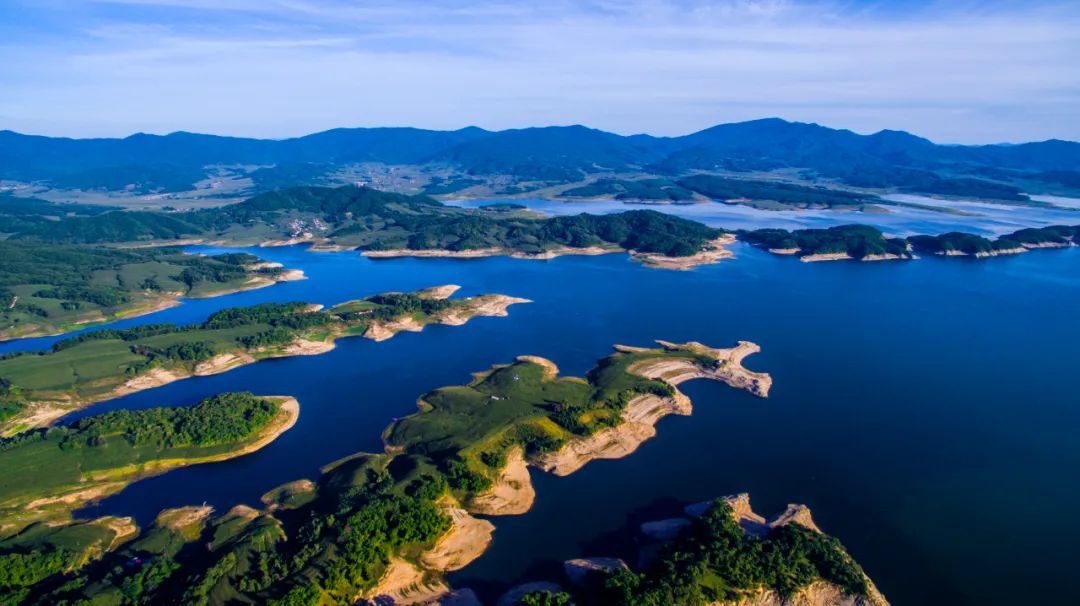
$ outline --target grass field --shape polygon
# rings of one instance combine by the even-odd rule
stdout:
[[[0,340],[65,333],[87,326],[145,314],[176,304],[179,297],[207,297],[267,285],[283,273],[277,268],[257,268],[258,258],[248,255],[225,255],[210,257],[187,255],[176,249],[148,249],[122,250],[97,247],[27,243],[16,244],[0,242],[0,307]]]
[[[553,365],[540,359],[523,357],[506,366],[499,366],[479,375],[470,385],[442,388],[420,398],[420,412],[398,421],[387,430],[385,438],[389,447],[411,455],[426,457],[436,461],[461,460],[480,486],[498,472],[511,448],[522,447],[528,457],[556,450],[576,436],[585,436],[619,423],[622,410],[634,397],[645,394],[669,395],[674,392],[668,384],[629,373],[629,366],[637,361],[659,357],[685,358],[708,364],[707,356],[683,350],[656,349],[634,352],[618,352],[601,360],[584,378],[556,376]]]

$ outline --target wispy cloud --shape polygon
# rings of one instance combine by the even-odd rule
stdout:
[[[1015,3],[977,2],[734,0],[611,0],[539,3],[460,1],[370,3],[329,0],[236,0],[226,3],[197,0],[95,0],[72,12],[57,0],[26,1],[0,8],[0,60],[7,67],[0,103],[0,127],[56,134],[87,135],[182,129],[261,136],[286,136],[342,125],[409,125],[451,129],[470,124],[499,128],[558,123],[583,123],[620,132],[683,133],[720,122],[774,115],[856,129],[905,128],[943,141],[976,142],[1080,136],[1080,7],[1073,2],[1045,2],[1018,8]]]

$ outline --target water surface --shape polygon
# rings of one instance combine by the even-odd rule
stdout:
[[[567,374],[582,374],[615,343],[646,345],[656,338],[728,346],[744,338],[764,347],[746,365],[774,375],[774,391],[766,401],[712,382],[694,381],[683,386],[695,403],[695,415],[662,420],[658,437],[624,460],[593,462],[568,479],[534,473],[538,505],[525,516],[498,519],[493,549],[452,579],[490,596],[512,583],[556,574],[560,561],[579,556],[630,555],[635,524],[674,512],[682,504],[747,490],[761,513],[773,514],[789,502],[807,503],[823,529],[841,538],[895,605],[1053,603],[1080,567],[1080,524],[1072,510],[1080,495],[1080,448],[1075,346],[1080,340],[1080,249],[1044,251],[986,261],[930,258],[915,262],[806,264],[738,244],[735,260],[685,273],[647,269],[620,255],[561,258],[545,262],[503,258],[370,260],[353,253],[308,253],[298,247],[249,251],[306,271],[311,279],[220,299],[199,301],[150,318],[199,319],[215,307],[265,300],[303,300],[329,304],[378,292],[457,283],[465,294],[499,292],[536,301],[511,308],[510,318],[480,318],[460,327],[435,326],[382,343],[344,338],[335,351],[319,356],[265,361],[216,376],[191,379],[90,407],[80,415],[121,408],[189,404],[225,389],[298,396],[302,406],[298,424],[266,449],[229,462],[185,468],[137,484],[83,513],[133,515],[144,525],[162,508],[206,502],[222,510],[238,503],[256,504],[261,493],[288,480],[317,476],[319,466],[349,453],[381,450],[380,432],[395,418],[413,412],[417,395],[440,386],[467,382],[470,373],[525,353],[550,357]]]

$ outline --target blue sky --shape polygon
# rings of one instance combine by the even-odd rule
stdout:
[[[0,0],[0,128],[50,135],[109,136],[181,130],[259,137],[287,137],[339,126],[413,126],[448,130],[472,124],[492,129],[578,123],[622,133],[682,134],[720,123],[772,116],[870,132],[884,128],[903,129],[943,142],[976,143],[1062,138],[1080,140],[1080,1],[748,0],[451,1],[233,0]]]

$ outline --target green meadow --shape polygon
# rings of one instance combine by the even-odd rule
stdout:
[[[203,297],[250,287],[254,284],[265,284],[282,273],[281,268],[257,266],[261,259],[249,254],[226,254],[209,257],[185,254],[173,248],[117,249],[110,248],[25,242],[0,241],[0,339],[65,333],[90,324],[99,324],[152,311],[163,306],[172,304],[180,297]]]

